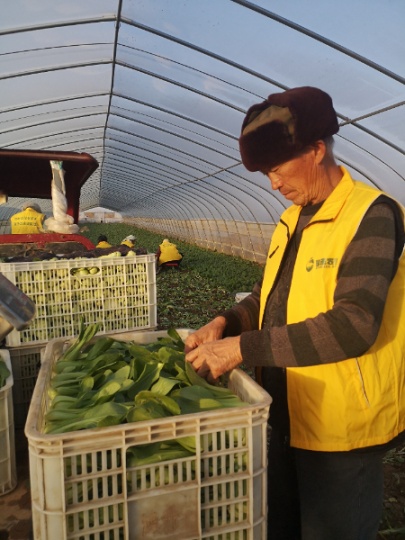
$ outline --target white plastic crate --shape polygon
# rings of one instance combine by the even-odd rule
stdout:
[[[48,409],[48,390],[53,366],[66,346],[66,340],[55,340],[47,345],[28,415],[25,430],[29,445],[32,511],[35,540],[141,540],[261,540],[266,537],[267,497],[267,423],[271,397],[243,371],[234,369],[229,378],[229,387],[248,405],[239,407],[223,409],[56,435],[43,434],[44,417]],[[184,436],[196,437],[197,451],[195,456],[143,466],[132,467],[126,459],[128,449],[153,442],[172,440]],[[116,334],[114,338],[141,343],[150,343],[167,334],[163,331]],[[177,330],[184,339],[191,330]]]
[[[48,342],[53,339],[79,335],[81,317],[86,324],[100,322],[100,334],[137,330],[153,330],[157,324],[156,285],[156,263],[154,253],[133,257],[129,256],[108,258],[99,258],[13,263],[0,263],[0,272],[33,300],[37,308],[36,316],[27,329],[20,331],[14,330],[6,336],[6,346],[11,347]],[[90,273],[83,275],[74,272],[82,267]]]
[[[0,361],[4,361],[11,373],[7,380],[5,385],[0,390],[0,495],[3,495],[13,490],[17,484],[14,429],[13,416],[13,406],[12,395],[13,377],[9,352],[5,350],[0,350]]]
[[[33,392],[41,364],[41,359],[45,350],[45,345],[40,346],[27,346],[7,349],[10,355],[14,383],[12,391],[14,410],[14,424],[16,429],[20,429],[24,428]]]

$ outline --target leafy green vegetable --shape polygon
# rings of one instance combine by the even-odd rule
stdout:
[[[87,327],[82,326],[79,336],[55,364],[48,392],[50,406],[46,416],[45,432],[54,434],[77,430],[114,425],[126,422],[137,422],[228,407],[241,406],[245,404],[227,388],[211,385],[197,374],[189,363],[185,361],[184,344],[176,330],[170,330],[167,337],[159,339],[154,343],[142,345],[132,342],[121,342],[110,337],[101,337],[93,339],[99,326],[94,324]],[[195,451],[196,438],[184,437],[159,447],[151,446],[133,454],[133,459],[141,463],[153,462]]]

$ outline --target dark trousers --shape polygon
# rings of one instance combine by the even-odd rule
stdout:
[[[385,451],[375,450],[344,452],[322,452],[308,451],[290,448],[284,438],[273,432],[270,438],[268,472],[268,540],[376,540],[383,506],[383,458]]]

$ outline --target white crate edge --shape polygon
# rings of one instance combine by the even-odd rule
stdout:
[[[5,478],[0,474],[0,497],[13,490],[17,485],[16,457],[15,452],[14,426],[13,411],[12,388],[14,383],[10,355],[8,351],[0,348],[0,361],[4,361],[10,372],[5,385],[0,390],[0,406],[4,401],[4,405],[7,409],[7,411],[0,411],[0,416],[7,413],[7,417],[10,421],[7,427],[4,431],[7,431],[6,444],[6,448],[1,448],[0,452],[6,452],[7,456],[5,460],[1,459],[1,463],[3,474],[5,471]]]
[[[29,446],[33,520],[35,540],[53,540],[57,530],[59,538],[65,540],[71,537],[72,531],[67,529],[68,516],[80,510],[81,506],[66,506],[64,462],[77,456],[109,454],[127,450],[127,448],[152,442],[169,440],[183,436],[200,436],[236,430],[246,430],[248,439],[246,450],[249,455],[249,469],[243,474],[248,492],[244,499],[249,508],[249,521],[232,522],[229,529],[214,525],[189,536],[179,535],[177,529],[169,535],[167,529],[159,529],[158,538],[168,538],[172,540],[222,539],[227,532],[255,540],[262,540],[265,536],[267,517],[266,495],[267,457],[267,421],[272,398],[242,370],[236,369],[230,373],[228,386],[245,401],[249,400],[246,406],[202,412],[109,427],[84,430],[57,435],[43,434],[40,429],[46,406],[46,392],[52,366],[69,340],[54,340],[47,345],[28,415],[25,430]],[[204,488],[200,480],[196,480],[197,484],[170,484],[169,493],[155,487],[152,495],[141,492],[141,498],[127,495],[126,489],[121,495],[103,503],[103,512],[112,507],[106,505],[124,505],[124,520],[116,518],[109,525],[110,534],[118,535],[118,529],[124,534],[123,539],[132,540],[140,538],[138,528],[134,537],[133,511],[143,512],[143,504],[156,501],[153,511],[163,507],[164,514],[174,503],[179,512],[187,508],[188,501],[192,505],[193,527],[200,527],[198,516],[204,510],[196,492]],[[159,337],[168,336],[166,331],[148,332],[126,332],[112,337],[140,343],[152,343]],[[241,481],[232,475],[213,478],[213,485]],[[82,508],[86,515],[100,506],[89,500]],[[92,537],[93,530],[88,529],[76,531],[82,537]],[[110,468],[98,472],[97,476],[115,474]],[[184,338],[193,330],[181,329],[177,332]],[[226,455],[231,455],[232,450],[224,449]],[[147,540],[157,540],[153,533]],[[187,497],[188,492],[193,499],[195,504]],[[141,516],[149,516],[149,510]],[[196,456],[201,456],[199,448]],[[205,516],[209,506],[204,511]]]
[[[11,360],[9,351],[4,349],[0,349],[0,359],[4,361],[6,365],[10,372],[10,373],[9,377],[8,377],[5,385],[1,388],[0,387],[0,392],[3,392],[10,389],[13,385],[14,383]]]

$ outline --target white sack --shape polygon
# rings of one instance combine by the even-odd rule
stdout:
[[[50,161],[53,176],[51,189],[53,212],[53,216],[44,221],[48,231],[64,234],[75,234],[79,232],[79,226],[74,223],[73,217],[67,214],[67,207],[66,192],[64,178],[63,162],[57,161]]]

